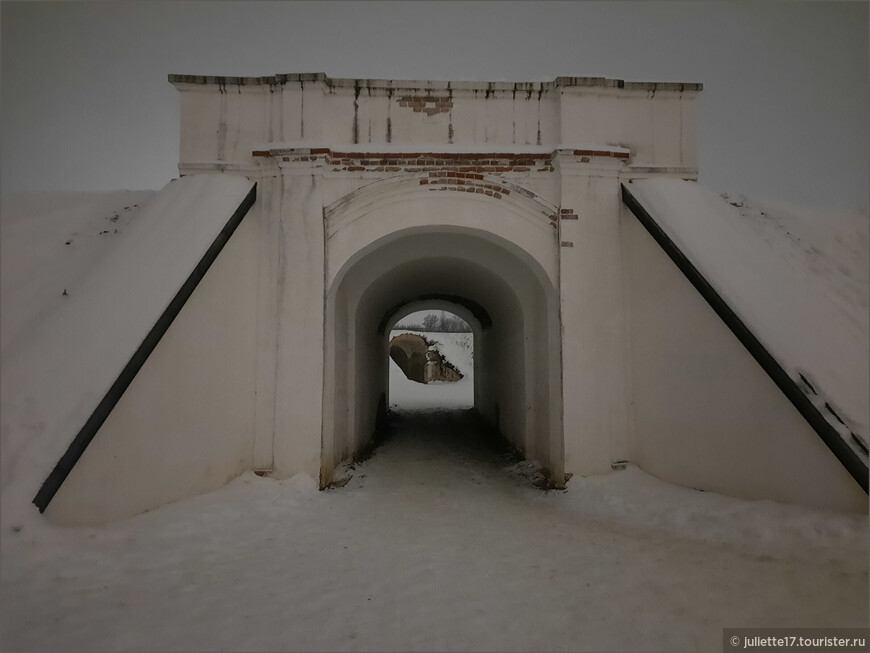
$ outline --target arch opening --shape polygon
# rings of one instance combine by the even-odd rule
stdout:
[[[446,409],[466,409],[474,407],[474,349],[475,331],[480,334],[480,326],[473,327],[462,317],[450,310],[451,304],[443,301],[433,304],[426,302],[414,302],[415,307],[426,306],[421,310],[402,310],[403,317],[396,321],[388,333],[389,399],[389,411],[400,412],[435,408]]]
[[[336,466],[364,448],[380,428],[390,402],[389,332],[403,317],[422,308],[448,310],[465,320],[472,327],[474,359],[473,407],[476,413],[526,458],[539,461],[557,485],[564,482],[561,404],[558,302],[555,290],[533,258],[518,256],[513,247],[475,229],[411,228],[375,241],[348,260],[336,276],[327,294],[325,366],[325,395],[321,466],[321,488],[330,483]]]

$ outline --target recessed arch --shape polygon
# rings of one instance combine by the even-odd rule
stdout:
[[[533,228],[547,232],[559,212],[558,207],[532,190],[511,180],[496,175],[451,173],[444,172],[444,176],[435,176],[443,173],[423,173],[400,175],[372,182],[341,197],[323,209],[327,238],[348,227],[356,220],[398,202],[420,202],[441,195],[460,200],[468,205],[492,205],[502,212],[524,221]],[[447,174],[461,174],[464,179],[451,179]]]
[[[374,432],[388,392],[387,328],[420,303],[445,301],[455,305],[477,323],[475,343],[475,409],[527,457],[539,460],[559,483],[564,477],[561,418],[560,355],[558,297],[552,277],[553,260],[540,260],[523,247],[489,229],[478,229],[451,224],[450,211],[457,205],[446,198],[438,201],[428,199],[421,204],[400,202],[356,218],[373,226],[394,221],[398,205],[411,212],[442,216],[438,222],[385,231],[379,238],[356,243],[351,252],[349,236],[341,230],[330,241],[330,268],[326,307],[325,385],[321,469],[321,485],[329,483],[334,466],[365,446]],[[501,215],[484,212],[480,220],[506,219]]]
[[[476,196],[463,197],[462,193],[412,193],[382,199],[378,206],[356,216],[354,220],[327,236],[327,259],[326,280],[327,288],[333,287],[352,267],[354,263],[385,244],[413,233],[448,234],[473,234],[480,239],[496,245],[513,255],[528,267],[544,286],[558,287],[559,271],[557,230],[549,226],[545,229],[539,228],[543,217],[535,210],[520,211],[518,205]]]

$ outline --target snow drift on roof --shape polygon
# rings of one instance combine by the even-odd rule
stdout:
[[[867,442],[870,387],[867,362],[870,357],[870,327],[868,323],[868,250],[869,216],[853,210],[801,208],[760,203],[717,195],[692,182],[673,179],[633,180],[628,189],[796,383],[817,393],[813,403],[827,403],[851,431]],[[832,424],[842,435],[843,425]]]
[[[2,479],[4,511],[13,503],[28,503],[179,290],[253,187],[253,182],[244,178],[220,175],[201,175],[174,180],[149,200],[101,259],[93,263],[50,316],[19,337],[14,351],[4,351],[2,363],[2,408],[0,412],[0,442],[2,446]],[[5,304],[2,311],[19,309]],[[4,243],[13,253],[15,243]]]
[[[140,209],[157,191],[139,191],[26,193],[2,196],[2,209],[0,213],[0,296],[2,303],[0,314],[0,355],[19,349],[18,338],[25,342],[36,325],[51,318],[52,313],[67,302],[69,296],[78,291],[82,280],[94,265],[108,254],[136,219]]]

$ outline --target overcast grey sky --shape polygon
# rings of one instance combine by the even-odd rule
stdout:
[[[136,2],[2,2],[0,85],[2,108],[2,190],[82,190],[159,188],[177,174],[178,96],[166,79],[169,73],[259,76],[276,73],[323,72],[332,77],[538,81],[561,75],[605,76],[637,81],[702,81],[699,149],[701,182],[713,189],[790,202],[867,207],[870,170],[870,101],[868,91],[868,6],[866,2],[344,2],[140,1]]]

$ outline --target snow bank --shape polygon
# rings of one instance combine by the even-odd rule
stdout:
[[[3,351],[0,446],[2,451],[3,512],[16,511],[29,504],[35,493],[179,289],[251,189],[253,183],[240,177],[212,175],[186,177],[173,181],[144,204],[135,218],[121,223],[120,212],[117,222],[111,221],[112,247],[89,251],[98,259],[80,264],[64,286],[68,292],[44,318],[32,323],[41,312],[36,307],[39,298],[16,292],[3,297],[3,313],[12,312],[11,322],[29,327],[14,340],[15,348]],[[46,263],[46,283],[53,293],[62,291],[50,284],[65,274],[63,260],[50,251],[42,255]],[[19,235],[25,242],[38,226],[25,224],[25,218],[4,217],[11,227],[4,235]],[[90,218],[84,204],[78,210],[84,226],[104,219],[105,205],[96,201]],[[27,252],[17,250],[14,238],[4,244],[13,260],[9,268],[26,275],[26,264],[13,261]],[[71,248],[81,234],[72,236]]]
[[[139,207],[155,195],[157,191],[118,191],[99,193],[76,193],[70,192],[17,194],[0,198],[0,301],[0,357],[21,347],[16,343],[21,338],[27,339],[38,323],[52,318],[50,314],[69,300],[62,292],[75,293],[89,270],[113,248],[138,215]]]
[[[750,501],[673,485],[660,480],[633,465],[627,465],[624,469],[600,476],[572,478],[564,492],[550,492],[554,497],[541,500],[561,507],[575,516],[648,532],[667,533],[689,539],[733,546],[753,555],[794,558],[807,561],[845,561],[866,558],[868,542],[868,517],[864,514],[839,513],[779,503],[770,500]]]
[[[692,182],[670,179],[633,180],[628,189],[800,387],[807,387],[802,375],[817,394],[807,393],[817,404],[827,402],[851,430],[867,443],[870,420],[870,378],[867,363],[870,358],[870,316],[868,312],[868,289],[870,285],[870,220],[866,214],[846,209],[812,209],[751,202],[747,199],[716,195]],[[844,430],[826,410],[821,411],[842,435]],[[845,432],[844,439],[859,451]]]
[[[765,502],[749,502],[668,486],[633,468],[601,477],[571,479],[565,492],[543,492],[516,484],[497,456],[486,456],[462,428],[462,421],[444,417],[447,434],[424,428],[397,434],[355,470],[345,487],[317,493],[315,480],[302,474],[281,482],[247,473],[215,492],[197,496],[100,528],[4,530],[0,560],[0,610],[5,650],[265,650],[288,651],[393,650],[542,651],[712,651],[721,648],[722,627],[863,626],[867,619],[867,515],[829,515]]]

